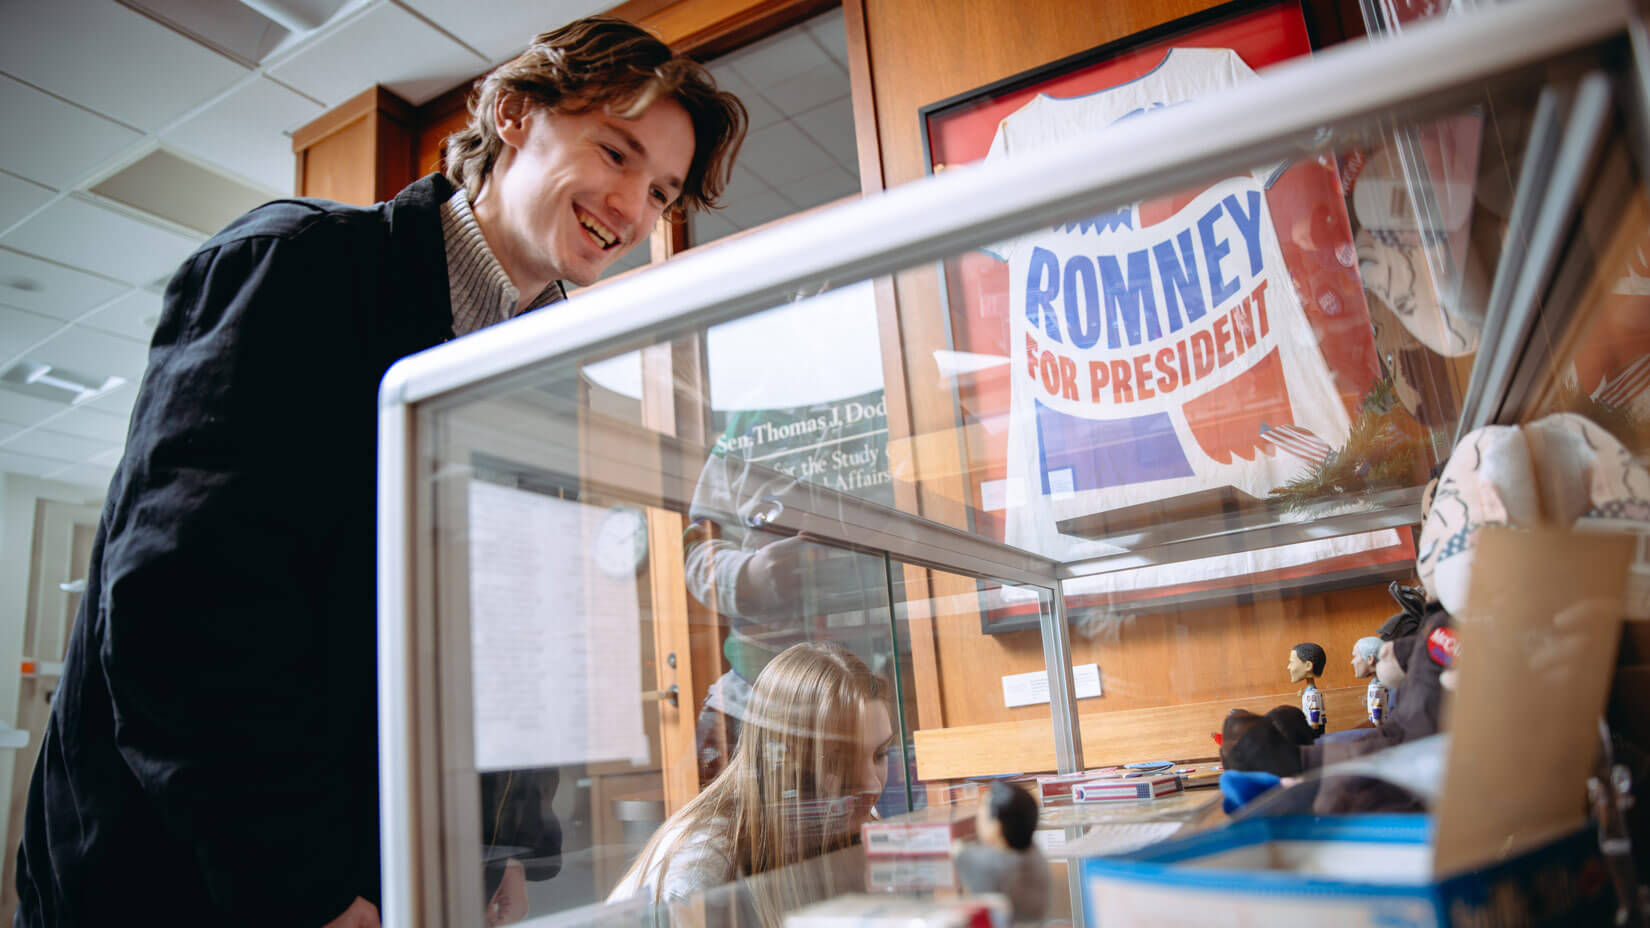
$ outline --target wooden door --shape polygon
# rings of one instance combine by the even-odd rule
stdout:
[[[14,750],[14,764],[0,901],[0,919],[9,924],[18,903],[16,888],[16,854],[21,838],[28,787],[61,669],[65,649],[82,596],[99,513],[98,507],[39,499],[36,506],[30,578],[22,651],[26,669],[20,684],[16,726],[28,734],[28,745]],[[35,666],[32,675],[26,668],[31,663]]]

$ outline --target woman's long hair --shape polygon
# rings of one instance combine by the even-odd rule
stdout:
[[[674,850],[695,836],[717,831],[728,835],[736,874],[746,877],[782,867],[849,845],[853,836],[848,827],[856,799],[853,794],[856,765],[862,763],[860,739],[861,711],[875,700],[889,705],[888,684],[850,652],[835,644],[810,642],[792,646],[775,657],[758,675],[751,693],[737,746],[727,767],[655,833],[628,872],[644,884],[655,861],[660,866],[653,880],[653,901],[661,902]]]

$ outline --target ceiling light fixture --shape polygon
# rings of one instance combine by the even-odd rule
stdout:
[[[304,33],[318,28],[330,19],[343,4],[343,0],[240,0],[241,3],[294,33]]]
[[[81,405],[118,388],[126,383],[125,378],[113,375],[99,379],[48,364],[24,360],[17,363],[0,376],[0,383],[16,391],[43,399],[75,405]]]

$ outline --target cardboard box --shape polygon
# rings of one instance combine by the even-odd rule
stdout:
[[[1107,802],[1080,802],[1044,809],[1039,817],[1038,828],[1087,827],[1100,824],[1162,822],[1198,823],[1220,810],[1221,797],[1218,791],[1205,790],[1191,793],[1185,791],[1149,801]]]
[[[972,780],[965,780],[944,784],[927,784],[929,805],[950,805],[971,804],[978,801],[982,792],[981,782]]]
[[[861,836],[865,853],[868,857],[949,855],[952,841],[974,836],[976,807],[930,807],[905,814],[863,824]]]
[[[905,892],[955,888],[957,883],[953,859],[949,856],[867,856],[865,860],[866,888],[872,891],[894,891]]]
[[[1070,774],[1053,774],[1038,776],[1035,794],[1043,807],[1072,803],[1074,786],[1103,778],[1120,776],[1122,771],[1115,767],[1107,767]]]
[[[1615,903],[1594,832],[1586,827],[1535,849],[1474,871],[1447,878],[1434,877],[1430,819],[1420,815],[1374,815],[1370,816],[1258,818],[1114,857],[1088,857],[1082,863],[1084,902],[1090,925],[1245,926],[1264,924],[1316,924],[1347,928],[1507,925],[1610,925]]]
[[[1449,732],[1443,764],[1403,767],[1398,778],[1434,811],[1430,816],[1256,817],[1119,856],[1083,858],[1084,899],[1091,924],[1215,925],[1302,924],[1377,926],[1605,925],[1613,922],[1615,899],[1595,830],[1585,819],[1586,781],[1599,751],[1597,720],[1603,710],[1620,628],[1621,598],[1632,551],[1632,539],[1548,530],[1516,530],[1481,526],[1465,602],[1453,614],[1460,634],[1454,693],[1444,706]],[[1368,775],[1379,759],[1429,750],[1423,741],[1342,764],[1347,773]]]
[[[1073,802],[1078,803],[1109,802],[1143,800],[1152,800],[1181,793],[1181,783],[1178,776],[1170,774],[1146,776],[1129,779],[1105,779],[1078,784],[1073,790]]]

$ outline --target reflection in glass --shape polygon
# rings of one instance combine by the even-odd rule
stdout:
[[[674,901],[741,876],[765,873],[848,845],[871,815],[885,783],[888,748],[894,736],[889,685],[854,655],[837,645],[805,642],[786,649],[762,668],[745,703],[741,729],[730,760],[713,781],[659,830],[612,893],[615,900],[641,895],[657,902]]]

